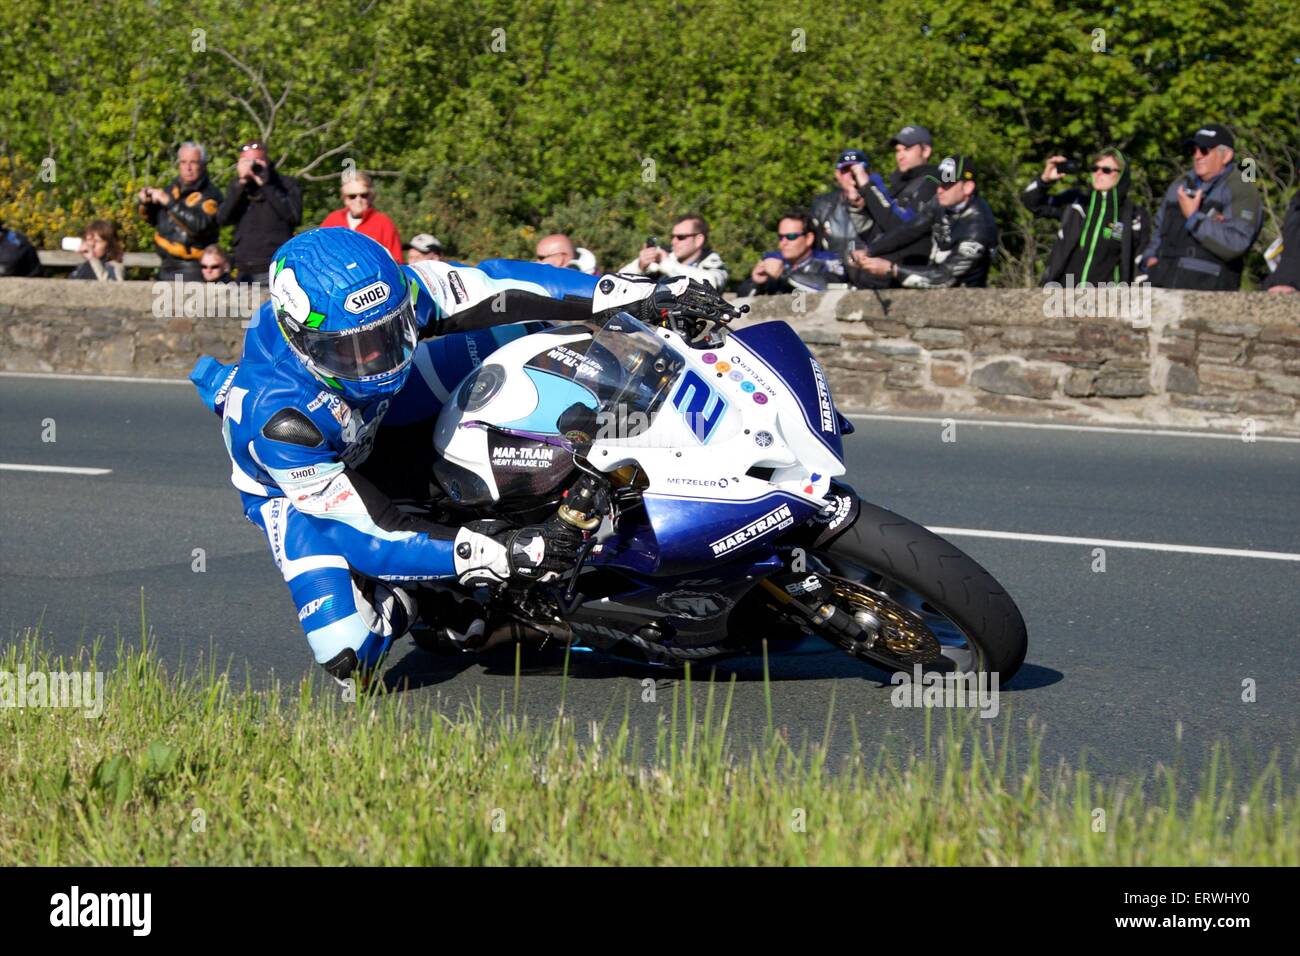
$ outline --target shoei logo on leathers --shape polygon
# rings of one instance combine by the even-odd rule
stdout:
[[[390,287],[386,282],[379,281],[348,295],[345,304],[345,311],[354,314],[358,314],[386,301],[391,293]]]

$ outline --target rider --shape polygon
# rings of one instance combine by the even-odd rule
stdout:
[[[458,382],[496,347],[541,327],[515,324],[524,321],[574,321],[623,307],[650,321],[667,305],[698,293],[689,280],[613,275],[597,277],[535,263],[489,260],[476,269],[448,261],[423,261],[402,267],[373,239],[343,228],[324,228],[297,235],[275,251],[270,268],[270,296],[250,321],[239,366],[231,367],[204,356],[190,375],[206,404],[223,418],[223,433],[246,517],[266,533],[273,556],[290,590],[317,662],[339,681],[354,673],[367,680],[390,647],[417,620],[417,604],[399,582],[456,577],[466,585],[519,579],[548,580],[573,567],[580,538],[570,527],[554,519],[545,526],[501,530],[501,522],[472,522],[456,530],[399,511],[394,498],[428,496],[432,422]]]

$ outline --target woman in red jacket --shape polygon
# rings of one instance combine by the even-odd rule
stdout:
[[[368,174],[357,172],[344,180],[341,191],[344,207],[329,214],[321,223],[321,227],[346,227],[374,239],[386,248],[399,265],[404,261],[399,233],[393,222],[388,216],[373,207],[374,189],[372,179]]]

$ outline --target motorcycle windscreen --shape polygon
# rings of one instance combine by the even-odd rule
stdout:
[[[647,429],[685,364],[683,357],[646,326],[625,313],[619,313],[602,323],[584,323],[582,327],[591,331],[591,339],[554,346],[531,359],[525,367],[564,377],[590,391],[597,399],[597,420],[602,424],[619,423],[618,438],[630,438]],[[566,327],[559,331],[572,332],[578,327]]]

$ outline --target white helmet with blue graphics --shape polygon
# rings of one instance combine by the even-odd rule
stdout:
[[[353,404],[360,406],[395,395],[408,376],[417,339],[415,302],[418,286],[408,278],[384,247],[368,237],[344,228],[317,228],[294,237],[277,249],[270,265],[270,295],[275,318],[292,351],[314,377]]]

